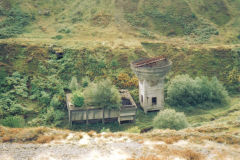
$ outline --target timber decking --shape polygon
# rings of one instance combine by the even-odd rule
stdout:
[[[73,121],[80,122],[86,122],[87,124],[91,121],[99,121],[99,119],[103,123],[108,120],[116,120],[120,123],[119,124],[123,121],[135,121],[137,107],[133,99],[130,94],[127,90],[122,90],[118,91],[120,92],[122,99],[122,106],[118,109],[104,109],[100,107],[94,107],[78,108],[74,106],[71,102],[71,98],[72,94],[67,94],[66,96],[67,110],[68,108],[69,123],[71,127]]]

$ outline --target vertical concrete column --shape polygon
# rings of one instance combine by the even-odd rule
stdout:
[[[158,84],[159,92],[157,95],[158,95],[157,99],[157,103],[160,108],[163,109],[164,107],[164,80],[160,80]]]
[[[148,94],[147,91],[148,93],[147,88],[147,80],[144,80],[143,83],[143,106],[148,107],[147,98]]]

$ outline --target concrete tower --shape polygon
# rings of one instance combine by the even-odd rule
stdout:
[[[171,67],[172,63],[165,58],[163,57],[155,57],[157,58],[145,59],[139,60],[132,63],[131,66],[132,69],[138,78],[139,80],[139,98],[142,109],[143,108],[144,112],[159,110],[163,109],[164,105],[164,78],[165,76],[169,71]]]

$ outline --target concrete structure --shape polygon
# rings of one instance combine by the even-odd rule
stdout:
[[[139,80],[139,99],[142,109],[143,107],[144,112],[159,110],[163,109],[164,105],[164,78],[165,76],[169,71],[171,67],[172,63],[165,58],[163,57],[155,57],[157,58],[145,59],[139,60],[132,63],[131,66],[132,69],[138,78]]]
[[[67,110],[68,108],[69,123],[71,127],[73,122],[79,122],[92,123],[102,121],[102,123],[110,121],[117,121],[120,123],[119,124],[124,121],[128,121],[135,122],[137,107],[133,99],[130,94],[127,90],[121,90],[118,92],[120,92],[122,99],[122,106],[118,109],[106,109],[96,106],[91,106],[79,108],[74,106],[71,102],[71,100],[72,94],[67,94],[66,96]]]

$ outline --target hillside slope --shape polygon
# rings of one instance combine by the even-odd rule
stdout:
[[[43,0],[39,1],[33,0],[0,0],[0,113],[1,119],[11,116],[21,116],[26,122],[26,126],[37,126],[44,125],[58,127],[67,127],[67,114],[65,104],[65,92],[69,92],[69,83],[74,75],[80,81],[87,76],[91,81],[109,78],[119,88],[129,89],[136,102],[138,102],[138,92],[137,79],[130,69],[130,63],[136,59],[163,55],[173,61],[172,70],[167,77],[166,81],[179,74],[188,74],[193,77],[200,76],[216,77],[221,81],[231,94],[239,93],[240,87],[240,0],[234,0],[126,0]],[[139,110],[137,124],[140,129],[150,125],[154,115],[146,116]],[[111,126],[115,131],[131,129],[134,125],[126,125],[122,127]],[[204,119],[200,116],[197,122],[209,121],[216,116],[210,110],[210,116]],[[227,112],[230,106],[224,106]],[[57,100],[57,104],[54,108],[53,105]],[[89,130],[86,125],[82,128]]]
[[[239,43],[240,41],[239,37],[240,33],[239,25],[240,23],[240,0],[217,0],[211,1],[203,0],[199,1],[189,0],[127,0],[95,0],[91,1],[83,0],[44,0],[40,1],[30,0],[15,1],[11,0],[0,0],[0,29],[2,38],[17,37],[17,41],[27,41],[33,43],[60,43],[57,41],[67,41],[66,45],[74,46],[76,47],[87,41],[93,42],[106,41],[112,42],[117,40],[122,41],[130,39],[133,41],[138,41],[142,39],[151,39],[169,41],[167,40],[177,38],[188,43],[220,43],[224,44]],[[12,36],[9,31],[16,32]]]

